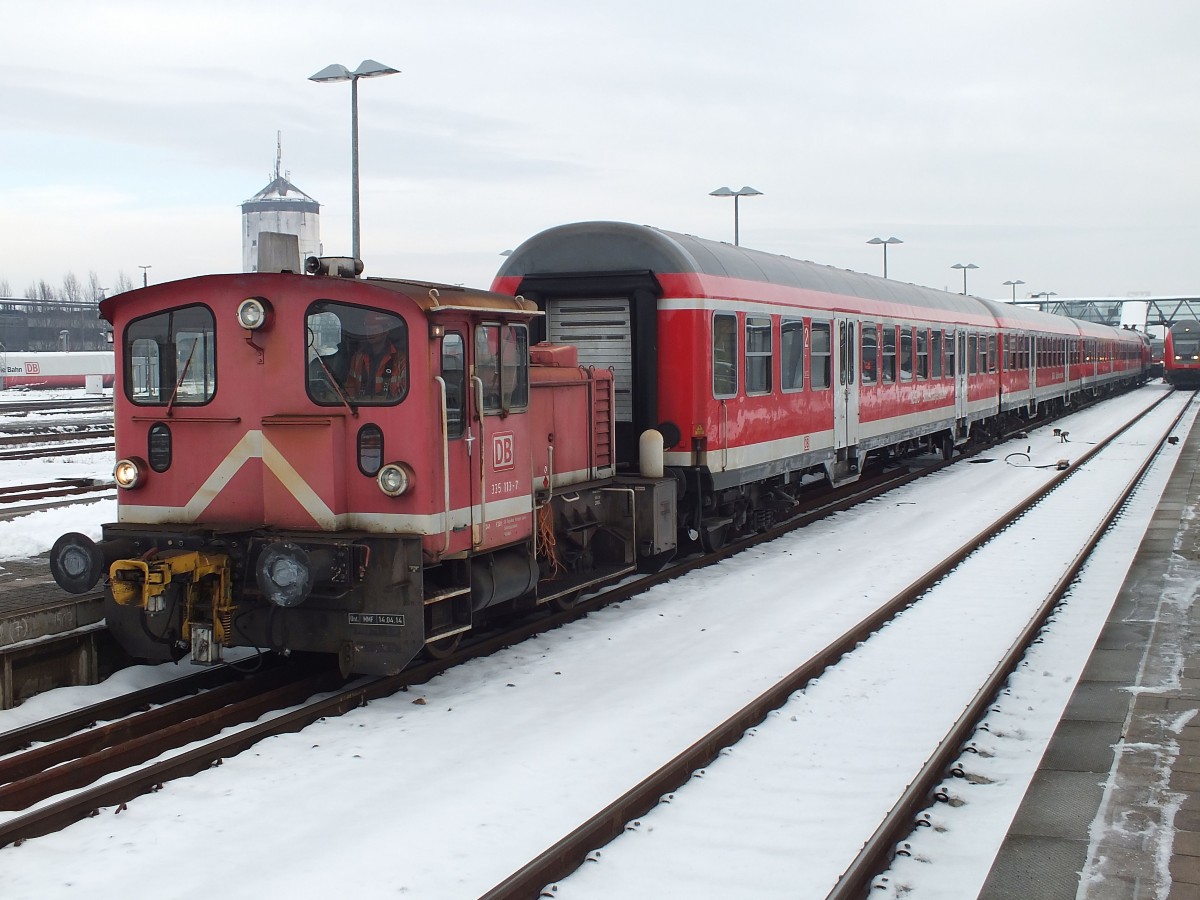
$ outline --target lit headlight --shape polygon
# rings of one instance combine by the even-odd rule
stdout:
[[[377,483],[381,491],[389,496],[395,497],[404,494],[411,486],[413,478],[410,470],[406,465],[399,463],[389,463],[381,468],[376,477]]]
[[[268,318],[269,312],[269,307],[266,302],[260,298],[249,298],[242,301],[237,310],[237,319],[242,327],[249,330],[256,330],[264,326]]]
[[[114,479],[118,487],[128,490],[134,489],[142,483],[145,464],[137,458],[126,458],[118,461],[114,469]]]

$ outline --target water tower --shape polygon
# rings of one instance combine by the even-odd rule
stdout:
[[[322,255],[319,228],[319,203],[300,190],[281,174],[281,142],[277,134],[277,153],[273,180],[255,195],[241,205],[242,215],[243,253],[242,271],[252,272],[257,270],[259,255],[259,234],[265,232],[296,235],[299,241],[300,259]]]

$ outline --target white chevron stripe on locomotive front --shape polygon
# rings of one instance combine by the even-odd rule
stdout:
[[[338,530],[350,527],[367,530],[428,535],[443,533],[446,527],[446,514],[424,515],[380,513],[335,514],[263,433],[257,429],[246,432],[186,504],[182,507],[139,505],[122,502],[118,505],[118,521],[125,523],[152,524],[192,524],[233,479],[247,461],[259,458],[316,523],[324,530]],[[530,493],[489,502],[486,507],[491,522],[531,513],[533,499]],[[481,518],[481,507],[477,506],[450,510],[451,527],[467,527]]]
[[[217,466],[188,502],[181,507],[133,505],[122,502],[118,507],[118,520],[122,522],[149,523],[193,523],[233,479],[247,461],[259,458],[322,529],[334,530],[344,527],[344,516],[337,516],[260,430],[248,430]]]

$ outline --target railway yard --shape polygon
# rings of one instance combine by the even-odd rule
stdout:
[[[945,466],[931,456],[909,462],[915,477],[836,509],[815,509],[805,528],[768,533],[697,567],[695,560],[474,643],[391,678],[341,680],[334,671],[248,654],[234,667],[128,666],[98,684],[24,693],[6,668],[6,697],[24,702],[0,712],[0,894],[6,898],[117,897],[136,857],[138,880],[176,898],[209,896],[211,880],[188,871],[198,847],[220,866],[224,896],[601,897],[691,897],[1184,898],[1200,896],[1200,807],[1193,798],[1200,744],[1190,607],[1199,583],[1196,395],[1154,383]],[[35,654],[63,633],[97,634],[96,598],[66,598],[49,578],[43,553],[62,531],[96,534],[114,515],[110,408],[77,398],[68,408],[0,403],[0,615],[30,604],[92,610],[38,633],[0,628],[0,649]]]

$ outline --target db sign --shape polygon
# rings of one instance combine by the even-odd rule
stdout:
[[[515,459],[513,442],[514,436],[511,432],[494,434],[492,438],[493,466],[495,470],[515,468]]]
[[[40,363],[37,361],[25,361],[24,365],[26,374],[31,375],[40,375]]]

